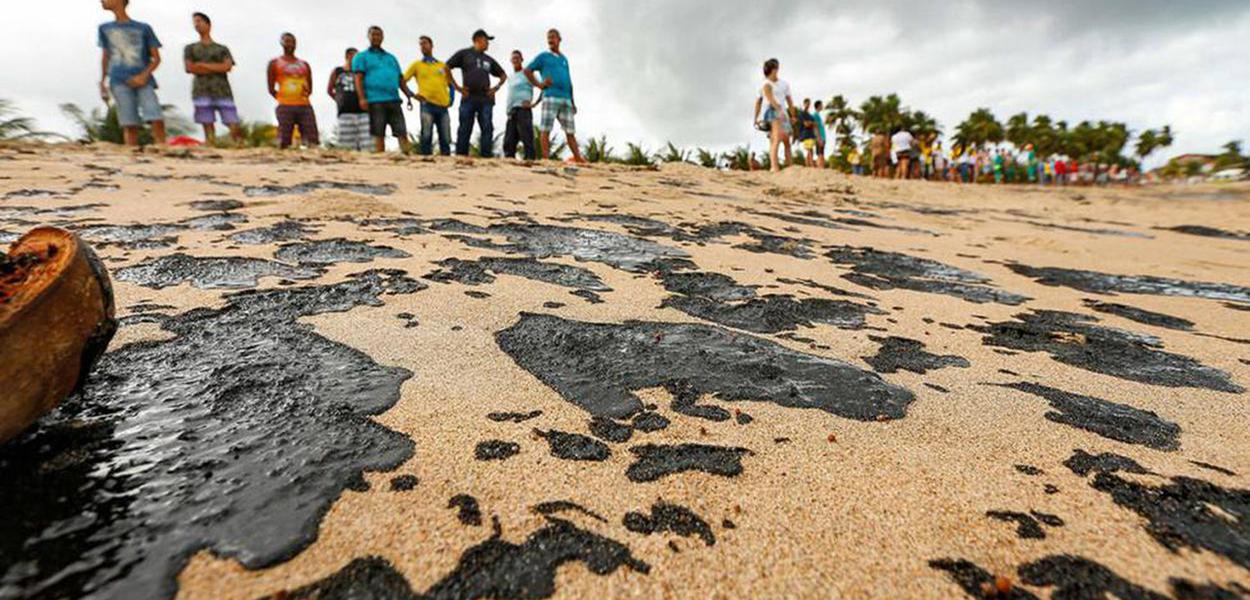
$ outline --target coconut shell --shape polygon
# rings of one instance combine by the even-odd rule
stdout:
[[[106,269],[88,245],[73,233],[52,227],[41,227],[33,230],[12,244],[7,255],[0,256],[0,383],[0,443],[16,436],[78,389],[107,347],[117,328],[111,284]]]

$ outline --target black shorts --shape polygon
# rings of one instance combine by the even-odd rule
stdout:
[[[407,136],[406,122],[401,102],[369,103],[370,135],[376,138],[385,137],[388,125],[393,135],[398,138],[403,138]]]

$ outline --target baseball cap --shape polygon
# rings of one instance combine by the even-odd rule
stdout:
[[[473,33],[472,39],[476,39],[479,37],[483,37],[489,40],[495,40],[494,36],[489,35],[484,29],[479,29]]]

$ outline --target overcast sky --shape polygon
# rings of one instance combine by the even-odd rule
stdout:
[[[1021,110],[1074,122],[1085,119],[1123,120],[1135,131],[1171,123],[1178,138],[1170,153],[1207,152],[1232,139],[1250,140],[1250,68],[1245,45],[1250,38],[1250,0],[953,0],[949,1],[879,0],[769,2],[758,0],[574,0],[438,2],[415,0],[131,0],[132,17],[152,24],[165,47],[166,62],[157,73],[162,100],[190,113],[190,78],[182,71],[182,47],[196,39],[188,15],[198,9],[214,18],[214,38],[231,47],[238,66],[231,78],[244,119],[273,121],[273,102],[265,90],[265,64],[280,52],[279,33],[289,30],[299,36],[299,55],[312,63],[319,90],[347,46],[367,47],[366,28],[375,23],[386,29],[386,45],[405,65],[419,55],[417,36],[431,34],[440,59],[469,44],[470,32],[482,26],[497,37],[491,52],[502,64],[513,47],[531,56],[545,48],[543,32],[553,26],[562,29],[578,95],[578,137],[606,134],[617,149],[632,140],[653,148],[669,140],[683,146],[721,149],[746,143],[762,149],[764,139],[751,128],[752,105],[761,80],[760,65],[768,57],[778,57],[797,97],[827,98],[840,92],[857,104],[870,95],[898,92],[906,105],[935,115],[947,133],[974,108],[988,106],[1002,119]],[[0,97],[9,97],[46,129],[73,132],[56,107],[65,101],[96,107],[99,60],[95,27],[109,17],[95,0],[13,1],[0,25]],[[318,92],[314,101],[324,133],[333,130],[334,105]],[[506,117],[497,110],[496,127],[501,130]]]

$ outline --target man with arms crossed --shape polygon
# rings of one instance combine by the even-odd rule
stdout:
[[[542,119],[539,125],[541,150],[544,159],[549,158],[550,138],[555,122],[559,122],[567,137],[567,144],[573,155],[573,163],[584,163],[575,135],[575,117],[577,110],[574,98],[568,60],[560,49],[562,37],[558,30],[552,29],[546,34],[549,50],[535,57],[524,71],[525,76],[533,85],[543,90],[545,101],[543,105]],[[542,82],[535,76],[535,72],[542,73]]]
[[[123,129],[124,143],[129,146],[138,146],[141,122],[146,121],[151,125],[154,142],[163,145],[167,139],[162,108],[156,93],[157,84],[152,74],[159,67],[161,60],[159,49],[161,45],[150,25],[132,20],[127,13],[128,0],[101,0],[102,8],[115,14],[115,21],[100,25],[98,32],[98,44],[102,51],[102,78],[100,84],[101,97],[107,102],[110,94],[115,102],[119,124]]]
[[[235,65],[229,48],[214,41],[211,36],[212,21],[205,13],[197,12],[192,15],[193,26],[200,37],[200,41],[187,45],[184,51],[184,60],[186,72],[193,75],[192,97],[195,110],[194,120],[203,126],[206,144],[213,145],[216,141],[215,122],[219,113],[222,123],[229,127],[232,138],[236,145],[242,145],[242,131],[229,80],[227,75]]]

